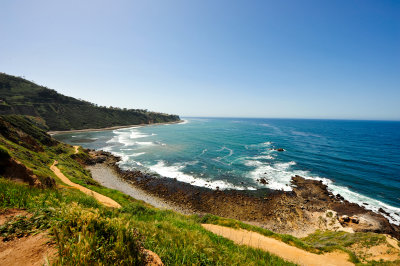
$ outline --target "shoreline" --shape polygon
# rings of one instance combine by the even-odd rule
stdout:
[[[92,172],[92,178],[99,183],[104,186],[113,189],[117,190],[138,200],[142,201],[155,207],[159,209],[173,210],[182,214],[189,215],[194,213],[189,210],[160,198],[155,196],[140,188],[134,186],[128,183],[124,180],[120,178],[119,174],[113,168],[103,164],[96,164],[84,167]]]
[[[60,134],[71,133],[93,132],[121,129],[126,128],[140,127],[147,126],[159,125],[174,124],[184,123],[186,121],[184,120],[178,120],[180,121],[164,122],[158,123],[142,124],[138,124],[121,126],[117,126],[101,128],[95,129],[97,128],[81,129],[70,130],[60,131],[48,131],[47,133],[52,136]]]
[[[362,206],[343,200],[340,195],[333,195],[321,181],[305,179],[299,176],[292,177],[293,191],[278,191],[266,189],[261,189],[254,191],[224,190],[213,190],[208,188],[195,186],[169,178],[150,175],[137,170],[126,171],[121,169],[118,165],[119,158],[107,152],[91,150],[92,159],[88,167],[99,167],[104,172],[91,172],[95,180],[103,180],[103,185],[116,189],[135,198],[139,191],[142,195],[138,198],[154,206],[169,209],[185,214],[196,214],[200,215],[209,214],[238,220],[265,228],[278,233],[290,234],[299,237],[304,237],[318,230],[328,230],[354,232],[372,232],[388,234],[400,240],[400,226],[393,225],[381,214],[366,209]],[[321,220],[327,221],[321,224]],[[343,217],[352,217],[348,219]],[[329,212],[333,213],[332,217]]]

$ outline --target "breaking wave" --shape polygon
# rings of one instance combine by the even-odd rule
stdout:
[[[193,175],[185,174],[182,170],[187,164],[179,164],[167,165],[163,160],[157,162],[157,164],[150,166],[149,165],[149,169],[165,177],[171,178],[175,178],[179,181],[191,184],[192,185],[201,187],[205,187],[213,189],[222,189],[220,190],[229,189],[244,190],[249,188],[244,187],[240,186],[236,186],[226,181],[222,180],[209,180],[201,178],[194,177]]]
[[[400,208],[394,207],[377,200],[352,191],[347,187],[338,185],[328,178],[319,177],[314,175],[308,171],[293,169],[296,164],[294,161],[287,162],[267,163],[258,160],[260,159],[274,159],[267,155],[261,158],[259,156],[248,159],[244,162],[245,165],[253,168],[253,170],[248,173],[248,177],[256,181],[258,179],[263,178],[269,183],[265,186],[275,190],[292,191],[291,180],[293,176],[298,175],[307,179],[311,179],[320,181],[327,186],[329,191],[333,193],[334,195],[339,194],[349,201],[360,205],[368,209],[383,215],[393,224],[400,225]],[[386,212],[390,214],[389,215],[379,212],[380,207]]]

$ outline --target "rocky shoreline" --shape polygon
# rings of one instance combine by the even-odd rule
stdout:
[[[172,209],[186,214],[191,213],[203,215],[208,213],[245,222],[263,227],[278,233],[286,233],[299,237],[303,237],[319,229],[324,230],[338,230],[352,232],[372,232],[388,234],[400,240],[400,227],[392,224],[381,214],[368,210],[363,207],[345,200],[339,195],[333,195],[321,181],[305,179],[299,176],[292,177],[293,191],[288,192],[265,189],[261,189],[254,191],[224,190],[214,190],[207,188],[194,186],[174,179],[150,175],[137,170],[127,171],[120,169],[117,163],[120,159],[107,152],[99,151],[89,151],[93,158],[86,164],[93,165],[100,163],[113,170],[120,178],[134,187],[164,202]]]

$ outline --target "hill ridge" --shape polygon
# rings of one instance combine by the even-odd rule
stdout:
[[[47,130],[70,130],[132,125],[172,122],[180,120],[179,116],[140,109],[128,109],[124,108],[100,106],[90,102],[63,95],[52,89],[38,85],[33,82],[20,77],[9,75],[4,73],[0,73],[0,115],[5,115],[14,114],[30,116],[43,128]]]

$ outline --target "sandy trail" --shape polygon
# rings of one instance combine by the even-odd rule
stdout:
[[[79,149],[78,151],[79,147],[80,146],[73,146],[75,151],[74,153],[76,154],[79,153]]]
[[[58,161],[54,161],[53,165],[50,168],[56,175],[59,178],[66,184],[70,186],[78,189],[86,194],[91,196],[95,198],[97,200],[104,205],[108,207],[121,208],[121,205],[119,204],[115,201],[108,197],[93,191],[89,189],[78,184],[74,183],[67,178],[59,169],[56,165],[57,165]]]
[[[288,261],[301,265],[319,265],[323,266],[344,265],[355,265],[348,261],[348,254],[341,252],[334,252],[322,254],[321,255],[308,252],[275,239],[261,235],[262,234],[241,229],[240,230],[222,226],[210,224],[203,224],[202,226],[213,233],[229,239],[235,242],[236,244],[245,245],[255,248],[261,249],[278,256]]]

